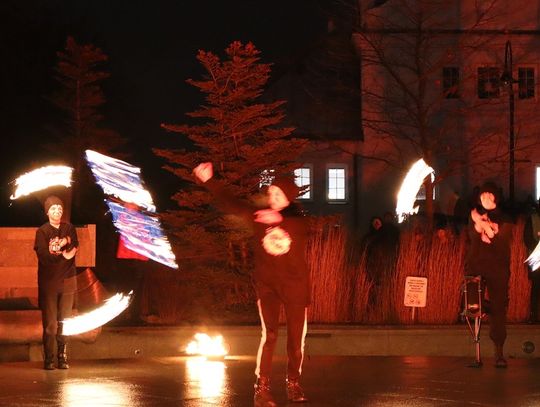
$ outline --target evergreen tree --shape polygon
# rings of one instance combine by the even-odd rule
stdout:
[[[100,83],[111,75],[100,67],[108,58],[102,50],[90,44],[84,45],[78,44],[73,37],[68,37],[65,50],[57,53],[58,62],[55,68],[56,78],[61,88],[51,95],[49,100],[63,112],[64,124],[55,128],[55,142],[47,146],[75,168],[74,202],[78,212],[84,219],[88,212],[92,212],[94,205],[88,202],[88,191],[94,183],[85,164],[84,153],[86,149],[96,150],[105,154],[113,154],[118,157],[117,149],[125,143],[125,139],[113,130],[103,126],[103,117],[100,111],[106,101]]]
[[[211,52],[199,51],[197,58],[206,72],[202,80],[189,79],[188,83],[198,88],[205,96],[205,104],[187,115],[197,122],[192,125],[162,124],[163,128],[180,134],[190,142],[189,147],[177,150],[155,149],[155,154],[168,160],[166,168],[186,182],[186,187],[174,195],[173,199],[178,203],[179,209],[169,213],[167,220],[175,229],[178,245],[179,260],[194,267],[203,264],[222,270],[224,260],[228,259],[228,270],[243,272],[249,267],[248,254],[245,243],[249,233],[237,217],[221,214],[212,204],[214,198],[203,188],[195,184],[191,172],[196,165],[205,161],[213,161],[216,174],[235,196],[246,199],[259,191],[262,173],[278,174],[291,173],[305,141],[292,138],[293,128],[278,126],[285,116],[282,109],[284,101],[265,103],[259,101],[270,74],[270,64],[260,63],[260,52],[250,43],[233,42],[225,51],[226,57],[222,60]],[[186,140],[182,138],[181,143],[186,146]]]

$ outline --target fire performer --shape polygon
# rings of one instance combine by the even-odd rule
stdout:
[[[38,298],[42,316],[44,359],[44,369],[51,370],[55,369],[54,358],[56,344],[57,348],[58,369],[68,369],[67,356],[67,337],[62,335],[62,326],[61,321],[71,316],[76,288],[76,276],[75,255],[79,246],[75,227],[70,223],[62,222],[63,208],[63,203],[57,196],[49,196],[44,203],[44,208],[49,220],[36,231],[34,247],[38,258]]]
[[[219,199],[218,203],[228,212],[236,214],[246,219],[253,225],[255,241],[254,250],[255,268],[253,277],[262,329],[262,337],[257,356],[256,377],[254,400],[255,407],[271,407],[276,406],[270,390],[270,380],[273,354],[278,335],[280,307],[283,303],[286,316],[287,328],[287,351],[288,355],[287,376],[287,399],[292,402],[307,402],[306,398],[299,382],[304,354],[304,345],[307,328],[307,307],[310,302],[310,278],[305,253],[308,231],[308,223],[296,204],[291,202],[298,196],[299,190],[292,178],[275,178],[267,190],[268,209],[256,210],[250,205],[232,197],[214,180],[208,182],[213,176],[213,168],[211,163],[202,163],[194,169],[194,175]]]
[[[495,184],[487,182],[479,190],[477,206],[470,212],[469,233],[470,244],[465,262],[465,271],[467,275],[475,276],[480,275],[485,283],[489,298],[488,310],[490,331],[490,337],[495,347],[495,366],[499,368],[507,368],[507,362],[504,357],[503,348],[506,337],[506,315],[508,303],[508,287],[510,272],[510,252],[512,233],[512,223],[510,218],[502,212],[498,205],[500,198],[499,188]]]

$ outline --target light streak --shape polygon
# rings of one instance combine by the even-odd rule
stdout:
[[[423,159],[419,159],[410,169],[403,181],[397,197],[396,213],[398,216],[398,222],[401,223],[405,219],[406,215],[414,214],[418,212],[419,206],[414,207],[416,197],[425,177],[434,172],[433,168],[427,165]]]
[[[111,212],[114,224],[124,238],[125,247],[133,251],[167,266],[173,268],[178,268],[170,243],[161,228],[159,220],[156,215],[142,212],[124,207],[122,204],[109,200],[106,202]]]
[[[66,319],[63,322],[62,334],[68,336],[75,335],[90,331],[99,327],[110,321],[117,316],[127,308],[131,299],[132,291],[126,295],[121,293],[118,293],[105,301],[103,305],[98,308],[87,313]]]
[[[108,198],[106,202],[112,214],[114,224],[124,239],[125,246],[129,249],[146,257],[150,258],[171,268],[178,268],[175,257],[170,244],[161,227],[160,221],[155,213],[156,208],[150,194],[144,187],[140,175],[141,169],[123,161],[90,150],[86,150],[86,158],[94,176],[106,195],[113,196],[124,202],[118,202]],[[145,210],[145,211],[127,208],[131,203]]]
[[[91,150],[86,150],[86,157],[92,172],[98,183],[106,195],[112,195],[126,202],[132,203],[151,212],[155,212],[156,209],[150,194],[143,186],[140,176],[141,169],[124,161],[109,157]]]
[[[221,357],[225,356],[228,352],[225,348],[223,341],[223,337],[219,335],[212,337],[204,333],[196,333],[195,336],[195,340],[189,343],[186,349],[186,353],[190,355],[198,355],[210,357]]]
[[[16,186],[15,192],[11,195],[10,199],[15,200],[23,196],[26,196],[34,192],[46,189],[53,186],[61,186],[70,187],[72,182],[72,174],[73,170],[71,167],[63,166],[56,166],[52,165],[39,168],[19,176],[14,182]]]
[[[540,242],[539,242],[532,253],[530,255],[525,261],[530,267],[532,271],[536,271],[540,266]]]

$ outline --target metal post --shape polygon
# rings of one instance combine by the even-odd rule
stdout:
[[[505,47],[505,62],[503,75],[502,77],[504,82],[507,86],[509,101],[509,200],[512,207],[514,203],[515,187],[514,179],[515,177],[515,158],[514,154],[515,146],[514,123],[515,115],[515,98],[513,85],[516,82],[513,78],[513,60],[511,42],[508,40]]]

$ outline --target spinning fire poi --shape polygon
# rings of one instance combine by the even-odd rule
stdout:
[[[110,196],[106,201],[113,217],[114,224],[123,238],[125,246],[129,249],[144,256],[152,259],[171,268],[178,268],[175,257],[170,244],[161,227],[151,195],[144,187],[140,175],[141,169],[124,161],[109,157],[91,150],[86,150],[86,159],[97,182],[102,188],[105,194]],[[143,210],[134,209],[137,207]]]
[[[406,216],[418,213],[419,207],[414,205],[418,193],[426,176],[433,175],[434,169],[428,166],[422,158],[416,161],[409,170],[403,181],[397,196],[396,213],[398,217],[398,222],[401,223],[405,220]]]
[[[54,165],[39,168],[21,175],[14,181],[16,188],[10,199],[15,200],[21,197],[29,195],[35,192],[43,190],[53,186],[64,186],[68,188],[71,186],[73,169],[71,167]]]

